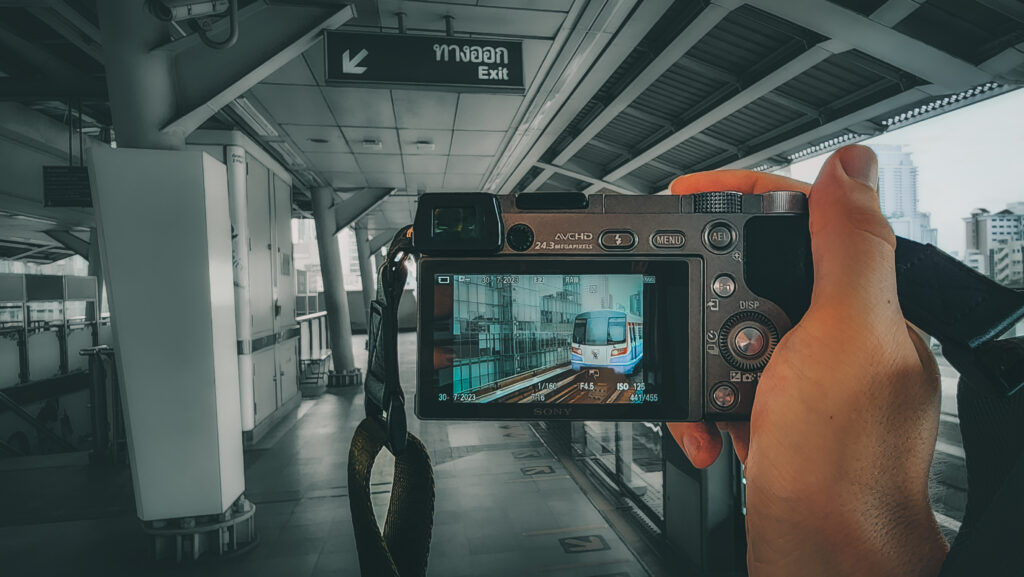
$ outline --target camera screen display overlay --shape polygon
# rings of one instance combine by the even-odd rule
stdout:
[[[434,275],[434,365],[436,402],[461,404],[642,405],[658,404],[661,392],[649,364],[654,352],[654,306],[658,280],[655,274],[636,273],[528,274],[500,273],[454,273],[438,272]]]

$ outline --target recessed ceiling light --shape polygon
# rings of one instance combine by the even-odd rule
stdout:
[[[428,141],[418,141],[415,143],[418,150],[428,150],[432,151],[435,150],[435,143]]]
[[[326,144],[330,141],[328,139],[317,137],[312,137],[307,139],[309,140],[309,141],[314,143],[321,144]]]
[[[381,141],[376,139],[365,139],[361,141],[362,147],[366,149],[373,150],[381,150],[383,146]]]

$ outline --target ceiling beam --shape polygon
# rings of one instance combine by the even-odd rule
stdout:
[[[348,199],[338,199],[338,192],[335,193],[335,201],[333,207],[336,225],[335,235],[375,208],[397,189],[391,188],[365,188],[354,192]]]
[[[739,76],[722,68],[690,56],[683,56],[678,63],[682,66],[721,82],[736,85],[740,84],[740,80]]]
[[[748,4],[815,31],[915,75],[950,91],[955,91],[992,81],[992,75],[968,63],[923,42],[913,39],[871,19],[825,0],[748,0]]]
[[[41,72],[44,77],[50,79],[60,79],[65,82],[71,83],[82,82],[92,82],[91,78],[77,69],[71,66],[42,47],[25,39],[7,25],[0,23],[0,47],[5,47],[26,61],[34,68]]]
[[[642,187],[625,186],[604,180],[587,171],[578,160],[572,161],[560,166],[539,162],[535,165],[548,170],[563,174],[572,178],[615,191],[624,194],[648,194],[652,191],[653,187],[649,185]]]
[[[321,30],[337,28],[356,16],[351,4],[340,9],[306,8],[273,5],[239,13],[240,36],[235,45],[226,50],[213,50],[189,36],[160,48],[174,52],[176,75],[175,81],[178,115],[176,119],[163,128],[163,132],[188,135],[222,108],[319,41]]]
[[[42,6],[28,9],[31,14],[43,22],[96,61],[102,63],[103,59],[102,47],[99,41],[99,30],[64,2],[60,0],[54,0]]]
[[[979,68],[994,75],[997,81],[1006,84],[1024,84],[1024,43],[1021,43],[1008,48],[979,65]]]
[[[887,2],[875,10],[868,18],[885,26],[891,27],[897,24],[918,8],[924,0],[888,0]]]
[[[841,50],[830,41],[826,41],[809,49],[735,95],[638,154],[603,176],[603,180],[614,181],[621,178],[690,138],[737,111],[834,54]]]
[[[79,256],[88,260],[90,243],[66,230],[49,230],[44,233],[64,247],[72,251]]]
[[[925,98],[931,97],[930,93],[924,87],[917,87],[888,98],[826,123],[816,128],[781,142],[751,153],[744,157],[717,168],[730,169],[742,169],[755,166],[765,160],[780,154],[785,154],[802,145],[812,143],[816,140],[822,139],[837,132],[880,115],[896,110],[904,109]]]
[[[608,104],[595,119],[580,131],[575,137],[553,160],[553,164],[560,165],[564,164],[637,98],[723,19],[736,4],[725,6],[713,3],[707,6],[672,42],[633,79],[631,83]]]
[[[817,116],[820,112],[817,108],[801,100],[774,91],[765,94],[763,97],[765,99],[787,107],[802,113],[808,116]]]
[[[8,260],[19,260],[34,254],[45,252],[53,252],[60,253],[67,252],[70,256],[71,251],[64,249],[58,244],[53,244],[51,245],[45,245],[37,247],[9,258]]]
[[[512,146],[507,149],[504,163],[498,166],[494,174],[503,175],[504,171],[508,170],[508,176],[495,183],[498,192],[509,193],[541,157],[551,144],[555,141],[576,115],[596,93],[632,50],[636,48],[646,34],[673,4],[672,0],[651,0],[642,2],[618,31],[612,31],[613,37],[593,63],[581,71],[576,86],[564,102],[546,102],[545,106],[557,111],[545,126],[537,126],[534,130],[540,131],[540,135],[535,138],[527,151],[523,152]],[[506,165],[515,166],[509,170]]]
[[[389,245],[397,233],[399,229],[389,229],[378,233],[369,240],[369,251],[372,255],[378,252],[384,247]]]
[[[534,192],[544,184],[556,172],[552,169],[545,168],[542,172],[523,188],[523,192]]]
[[[597,138],[595,138],[588,142],[589,145],[600,147],[620,155],[628,155],[630,151],[626,148]],[[670,172],[678,172],[679,168],[660,161],[655,159],[649,162],[648,165]],[[670,121],[659,118],[659,123],[666,123]],[[628,108],[625,112],[631,114],[635,111]]]

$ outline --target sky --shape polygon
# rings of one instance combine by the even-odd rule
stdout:
[[[992,212],[1004,209],[1007,203],[1024,201],[1024,89],[1001,95],[861,142],[861,144],[902,144],[904,151],[911,151],[913,161],[918,168],[918,187],[919,211],[930,213],[932,226],[938,230],[938,246],[949,252],[955,251],[962,255],[964,250],[964,218],[975,208],[986,208]],[[790,165],[793,178],[812,182],[828,155],[823,155]]]

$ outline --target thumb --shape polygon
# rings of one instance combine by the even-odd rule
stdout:
[[[864,146],[853,145],[842,148],[833,154],[822,168],[809,194],[809,224],[814,271],[814,284],[811,308],[838,310],[860,317],[882,315],[892,318],[893,312],[900,313],[897,299],[894,256],[895,236],[880,209],[877,187],[878,173],[877,160],[872,150]]]

